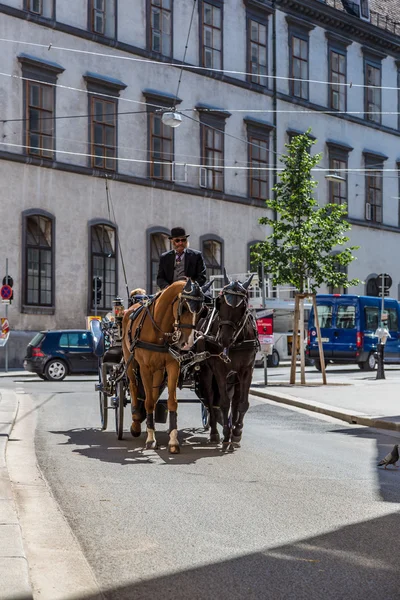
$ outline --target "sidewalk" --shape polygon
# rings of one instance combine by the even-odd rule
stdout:
[[[389,379],[381,380],[370,379],[366,381],[340,382],[332,382],[325,385],[313,383],[302,386],[298,384],[294,385],[281,381],[265,386],[261,376],[256,374],[251,387],[251,394],[285,404],[324,414],[355,424],[392,430],[400,432],[400,380],[394,381]]]
[[[14,502],[11,484],[6,464],[6,446],[9,439],[18,410],[18,401],[17,396],[14,392],[2,389],[0,393],[0,583],[0,599],[9,600],[29,600],[33,598],[30,585],[28,566],[23,547],[22,536]]]

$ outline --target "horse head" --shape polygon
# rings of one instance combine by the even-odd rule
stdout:
[[[181,348],[186,344],[191,344],[194,330],[200,314],[203,308],[205,300],[205,294],[211,286],[212,282],[201,287],[198,283],[189,279],[181,292],[178,296],[178,301],[174,309],[174,313],[176,337],[175,345]]]
[[[218,342],[222,345],[224,349],[229,348],[240,328],[248,308],[248,288],[252,280],[252,274],[243,284],[239,281],[230,281],[224,269],[224,280],[225,284],[216,302],[216,308],[219,314],[219,319]]]

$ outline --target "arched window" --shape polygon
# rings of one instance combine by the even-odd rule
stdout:
[[[150,262],[149,293],[155,293],[157,290],[157,276],[160,257],[162,254],[170,249],[170,244],[167,231],[152,231],[150,234]]]
[[[23,232],[24,248],[23,271],[23,305],[29,307],[50,307],[54,306],[54,254],[53,250],[54,246],[54,217],[44,211],[28,210],[23,215]]]
[[[112,308],[112,301],[115,297],[117,293],[116,251],[116,228],[110,224],[98,223],[90,226],[90,297],[90,305],[92,309],[96,305],[99,310],[107,310]],[[94,288],[97,287],[98,294],[96,304]],[[98,285],[94,286],[95,277]]]
[[[262,242],[262,240],[253,240],[247,244],[247,269],[249,272],[256,273],[258,272],[258,264],[254,259],[252,255],[254,248],[257,244]]]
[[[221,275],[223,267],[223,240],[217,236],[213,235],[202,236],[201,241],[201,247],[207,270],[207,279],[214,275]]]

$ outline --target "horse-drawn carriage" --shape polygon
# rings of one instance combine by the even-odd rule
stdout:
[[[99,381],[95,388],[99,394],[101,429],[107,429],[109,410],[114,410],[117,437],[122,440],[124,429],[124,409],[129,402],[132,406],[131,434],[136,438],[141,432],[141,423],[146,419],[147,433],[146,448],[156,448],[155,422],[166,422],[169,414],[169,451],[176,454],[179,450],[176,387],[192,389],[200,402],[203,427],[210,430],[210,441],[219,442],[218,421],[223,427],[223,447],[230,448],[240,442],[244,416],[248,407],[248,395],[258,342],[254,319],[247,305],[247,289],[251,282],[232,282],[226,277],[225,286],[217,299],[213,300],[205,295],[210,285],[201,287],[194,282],[176,282],[151,299],[146,299],[125,310],[119,298],[115,300],[112,318],[91,322],[95,353],[99,359]],[[168,388],[168,400],[159,399],[165,388]]]

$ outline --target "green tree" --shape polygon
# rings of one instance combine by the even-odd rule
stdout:
[[[303,322],[303,301],[305,292],[316,294],[321,285],[346,288],[359,283],[358,279],[348,279],[346,266],[355,259],[353,253],[357,246],[346,246],[350,238],[344,234],[352,228],[346,220],[347,204],[326,204],[320,207],[312,194],[318,183],[313,179],[311,171],[320,162],[321,154],[311,155],[310,148],[315,142],[310,139],[308,130],[305,134],[296,136],[287,147],[289,152],[280,158],[285,168],[279,175],[280,180],[274,188],[275,197],[266,201],[266,206],[275,214],[262,217],[259,223],[270,226],[271,230],[265,241],[260,243],[255,247],[254,258],[263,265],[275,285],[291,284],[298,292],[295,314],[293,334],[293,348],[297,348],[297,334],[300,317],[301,381],[305,384],[303,343],[304,339]],[[297,352],[292,352],[292,362],[291,383],[295,383],[295,365]],[[318,334],[324,383],[326,383],[322,344]],[[313,306],[316,312],[316,301]]]
[[[310,155],[310,148],[315,142],[309,138],[309,132],[294,137],[290,145],[286,145],[289,153],[280,158],[285,167],[279,175],[280,180],[274,188],[275,197],[266,201],[267,208],[271,209],[277,217],[265,216],[260,219],[260,223],[270,226],[271,232],[264,242],[258,244],[255,249],[255,256],[258,262],[262,261],[274,284],[291,284],[301,293],[308,291],[315,293],[324,284],[334,287],[347,287],[361,283],[358,279],[349,280],[345,269],[339,269],[350,264],[355,258],[353,252],[359,247],[355,246],[342,247],[350,241],[345,233],[352,228],[346,220],[347,204],[329,204],[319,206],[312,194],[318,183],[312,177],[311,170],[320,162],[321,154]]]

